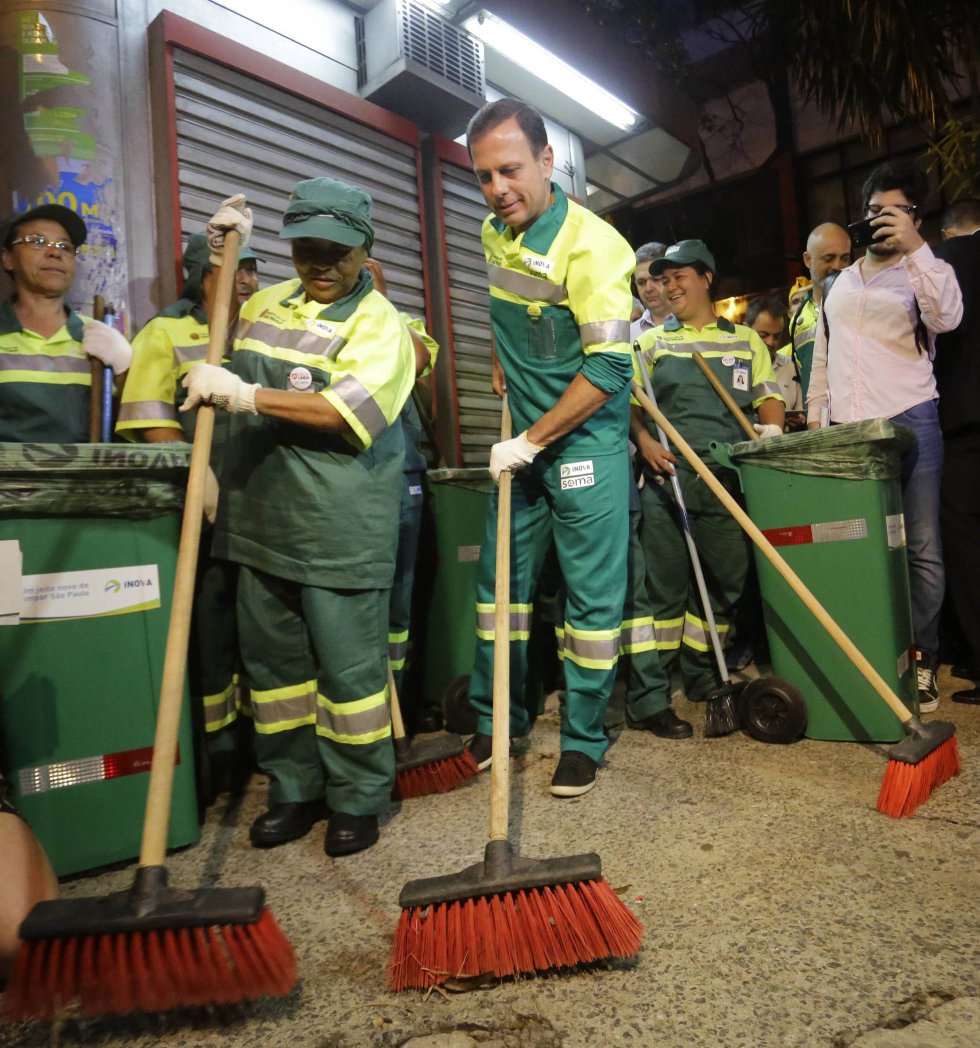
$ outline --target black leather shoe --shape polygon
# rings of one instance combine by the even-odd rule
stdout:
[[[327,817],[327,810],[325,802],[320,800],[274,804],[253,823],[250,830],[250,839],[253,846],[262,848],[274,847],[305,836],[315,823]]]
[[[980,685],[973,688],[954,692],[951,699],[955,702],[963,704],[980,705]]]
[[[693,729],[690,723],[679,718],[671,707],[651,716],[638,721],[631,721],[630,726],[635,729],[649,731],[659,737],[669,739],[681,739],[693,737]]]
[[[335,812],[330,816],[324,844],[326,855],[334,857],[348,855],[361,851],[373,845],[379,838],[378,818],[374,815],[353,815],[340,812]]]

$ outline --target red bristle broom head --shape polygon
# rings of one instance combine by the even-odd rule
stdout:
[[[195,1006],[236,1003],[248,999],[289,994],[296,982],[296,960],[293,949],[268,909],[263,909],[260,918],[252,923],[87,935],[74,938],[33,939],[23,942],[0,1005],[0,1013],[11,1021],[35,1020],[50,1021],[67,1011],[88,1016],[152,1012]]]
[[[438,793],[448,792],[465,782],[478,776],[479,770],[475,760],[467,749],[451,757],[397,772],[396,777],[396,796],[403,800]]]
[[[453,978],[490,974],[500,978],[534,974],[617,957],[627,958],[639,952],[643,927],[603,877],[595,880],[546,886],[403,909],[391,952],[388,983],[393,990],[427,989]]]
[[[899,759],[889,759],[876,807],[879,812],[894,818],[911,815],[915,812],[919,805],[925,802],[936,788],[960,773],[961,768],[955,736],[950,735],[917,763],[912,763]],[[928,727],[938,726],[940,721]]]

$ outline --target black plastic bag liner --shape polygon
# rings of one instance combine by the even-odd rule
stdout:
[[[192,448],[186,443],[127,444],[64,444],[0,443],[0,517],[33,516],[112,517],[143,519],[182,510]]]
[[[729,454],[733,463],[751,465],[793,473],[830,478],[887,480],[898,478],[901,472],[901,455],[916,445],[917,439],[913,431],[884,419],[873,419],[754,441],[739,442],[730,447]]]

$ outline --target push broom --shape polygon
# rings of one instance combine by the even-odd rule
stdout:
[[[693,571],[721,683],[705,695],[705,737],[721,737],[734,733],[740,726],[735,700],[745,686],[744,682],[733,682],[727,667],[697,548],[695,543],[679,478],[674,472],[670,478]],[[651,402],[656,403],[649,371],[642,353],[638,351],[636,357],[646,393]],[[658,438],[664,450],[670,451],[667,437],[662,428],[657,426]]]
[[[500,475],[497,515],[490,834],[483,861],[454,874],[408,882],[400,894],[402,912],[391,952],[388,983],[393,990],[425,989],[457,977],[491,974],[499,978],[529,974],[610,958],[633,956],[640,947],[642,926],[601,875],[601,861],[595,853],[541,860],[521,857],[508,838],[509,796],[509,689],[511,473],[505,471]],[[502,441],[510,437],[510,418],[505,398],[501,428]]]
[[[397,690],[390,662],[388,668],[388,682],[391,705],[392,730],[396,759],[396,774],[395,791],[398,798],[404,800],[448,791],[477,776],[479,772],[475,759],[465,748],[459,735],[446,733],[429,740],[409,739],[406,734],[400,708]]]
[[[907,708],[794,572],[782,557],[660,411],[634,382],[633,395],[653,420],[662,428],[714,494],[726,507],[760,550],[902,724],[906,738],[888,751],[889,759],[877,803],[877,810],[892,817],[911,815],[931,794],[934,789],[959,773],[960,765],[955,736],[955,724],[937,721],[925,724]]]
[[[7,1018],[51,1020],[66,1010],[91,1015],[157,1011],[189,1006],[233,1003],[249,998],[287,994],[295,983],[296,967],[293,950],[266,907],[262,887],[181,890],[169,887],[164,862],[204,493],[214,421],[214,409],[205,405],[198,409],[174,585],[139,866],[131,889],[102,897],[39,902],[19,929],[23,943],[2,1001]],[[235,231],[225,237],[217,295],[218,303],[231,302],[239,239]],[[211,322],[207,362],[220,365],[227,337],[228,311],[219,309]]]

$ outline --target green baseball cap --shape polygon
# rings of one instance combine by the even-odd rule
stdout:
[[[303,181],[296,185],[284,214],[280,238],[289,239],[304,237],[317,238],[352,247],[363,246],[369,251],[375,238],[371,214],[372,198],[364,191],[332,178],[320,177]]]
[[[76,249],[84,244],[87,237],[87,228],[82,218],[75,212],[64,206],[56,204],[42,204],[27,211],[9,216],[0,226],[0,242],[6,247],[15,238],[14,234],[19,226],[29,221],[45,219],[56,222],[64,228]]]
[[[666,268],[689,266],[695,263],[701,263],[713,274],[716,270],[716,261],[702,240],[694,239],[687,239],[670,246],[663,257],[651,261],[649,269],[652,276],[660,276]]]

